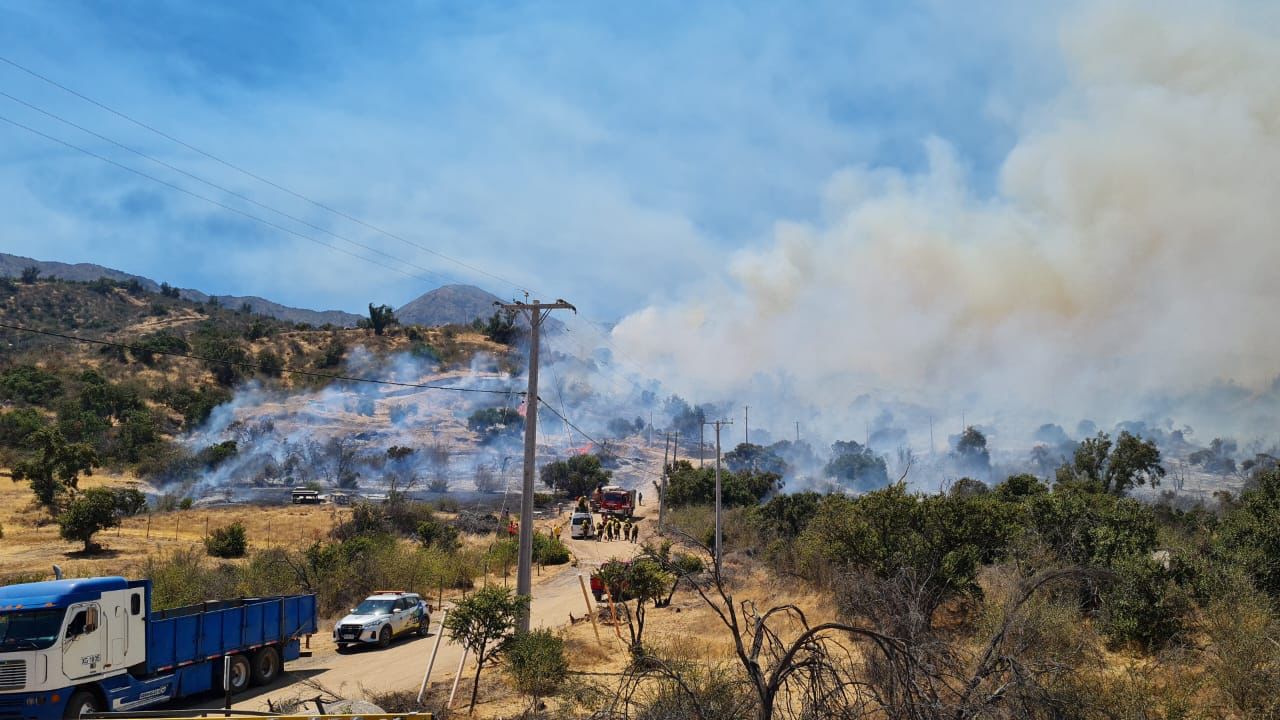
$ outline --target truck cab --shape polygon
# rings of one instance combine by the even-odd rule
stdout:
[[[42,705],[64,706],[79,683],[123,674],[146,660],[146,609],[149,604],[149,583],[115,577],[52,581],[1,587],[0,595],[0,718],[33,717]]]
[[[230,657],[232,691],[243,690],[253,681],[273,680],[283,661],[299,655],[298,637],[315,631],[315,599],[313,595],[241,599],[152,612],[150,582],[114,576],[29,583],[0,587],[0,720],[55,720],[101,710],[130,710],[211,689],[222,682],[223,657]]]

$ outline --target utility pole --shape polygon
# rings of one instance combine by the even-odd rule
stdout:
[[[704,456],[705,440],[704,435],[706,422],[705,421],[700,425],[699,450],[699,467],[700,469],[704,467]]]
[[[715,426],[716,442],[715,504],[715,523],[714,558],[716,574],[720,573],[722,561],[722,514],[721,491],[721,426],[726,425],[733,425],[732,421],[726,420],[717,420],[712,422],[703,422]]]
[[[658,493],[659,505],[658,529],[661,533],[664,527],[665,509],[665,495],[669,468],[668,455],[670,435],[668,432],[665,437],[664,448],[664,461],[661,475],[660,476],[660,484]]]
[[[798,446],[800,442],[800,423],[796,420],[795,425],[796,445]]]
[[[749,405],[744,406],[744,444],[749,444]]]
[[[576,312],[576,307],[561,299],[553,303],[528,302],[494,303],[505,310],[524,313],[530,324],[530,334],[528,386],[525,402],[525,430],[523,480],[522,488],[517,581],[516,591],[518,595],[531,596],[534,480],[536,457],[536,423],[539,404],[538,387],[540,328],[550,309],[568,309]],[[522,633],[528,633],[530,622],[529,612],[525,610],[517,619],[517,630]]]
[[[672,454],[671,461],[673,467],[677,461],[678,453],[679,431],[677,430],[674,434],[674,440],[672,446]]]

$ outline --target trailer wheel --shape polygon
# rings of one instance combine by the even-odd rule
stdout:
[[[251,680],[254,685],[266,685],[274,681],[279,675],[281,668],[281,660],[279,651],[274,646],[267,646],[260,649],[254,654],[252,664],[252,675]]]
[[[75,720],[85,713],[97,712],[99,709],[99,703],[96,695],[92,692],[88,690],[77,690],[70,698],[62,716],[67,720]]]
[[[232,655],[230,658],[230,667],[229,677],[230,691],[233,695],[242,692],[248,688],[251,680],[252,672],[249,660],[243,655]],[[227,690],[228,688],[224,685],[222,689]]]

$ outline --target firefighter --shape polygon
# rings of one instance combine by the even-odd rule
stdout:
[[[609,522],[610,524],[610,535],[609,539],[612,541],[617,540],[619,535],[619,521],[615,518],[611,518]]]
[[[631,532],[631,542],[635,544],[638,540],[639,530],[639,526],[637,522],[632,525]]]
[[[558,542],[560,541],[561,531],[561,527],[558,523],[553,525],[551,534],[553,539]]]
[[[626,519],[621,526],[621,539],[624,541],[629,541],[631,537],[632,527],[632,523],[630,519]]]

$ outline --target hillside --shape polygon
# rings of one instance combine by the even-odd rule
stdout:
[[[42,277],[79,282],[90,282],[105,278],[118,282],[137,281],[144,290],[153,293],[161,292],[161,284],[152,279],[91,263],[70,263],[37,260],[32,258],[4,253],[0,253],[0,277],[18,278],[27,267],[37,267]],[[221,305],[237,309],[247,304],[253,313],[293,323],[305,323],[317,326],[329,324],[340,327],[354,327],[362,316],[338,310],[319,311],[287,306],[256,296],[210,295],[199,290],[178,288],[179,296],[196,303],[205,303],[213,296]]]

